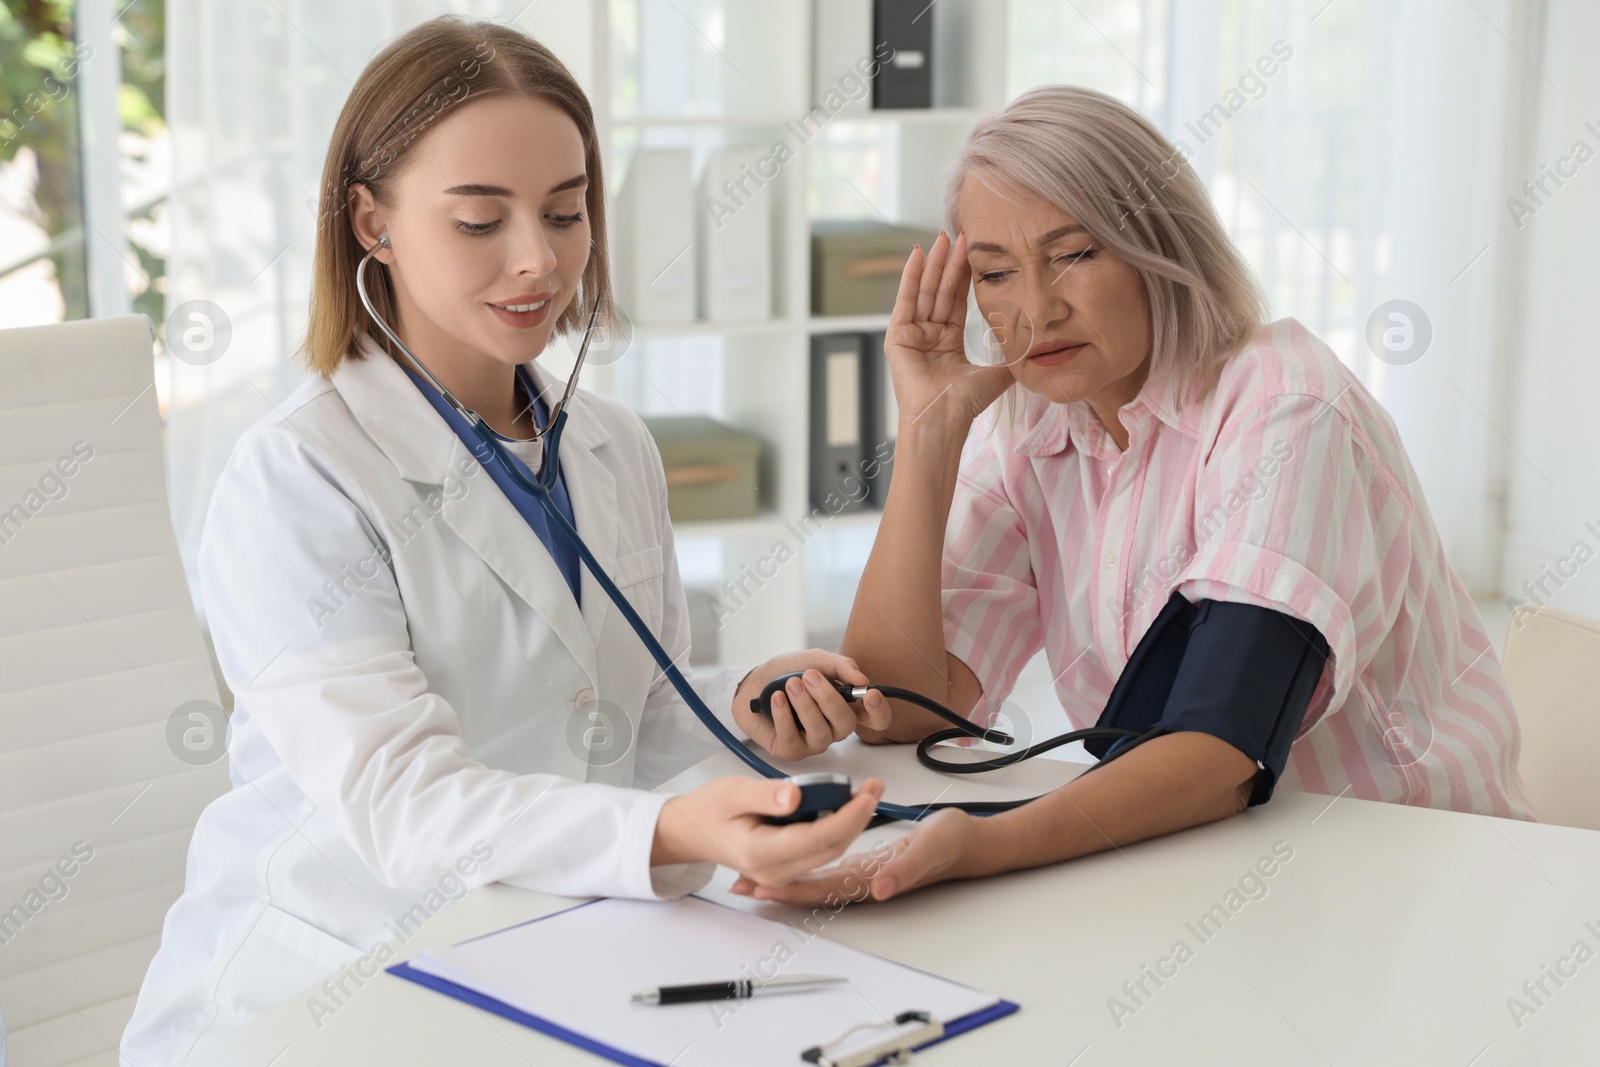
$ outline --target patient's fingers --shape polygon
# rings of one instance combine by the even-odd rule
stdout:
[[[931,321],[936,299],[937,289],[944,275],[944,268],[950,248],[949,238],[942,230],[930,250],[927,262],[919,279],[916,309],[916,321]]]
[[[913,832],[898,842],[891,858],[878,866],[871,876],[871,895],[873,899],[884,900],[923,884],[935,863],[932,853],[937,850],[931,835]]]
[[[908,324],[915,319],[918,288],[926,258],[919,246],[909,255],[903,270],[895,302],[891,311],[890,326]]]
[[[765,884],[742,874],[731,887],[732,892],[758,899],[798,905],[833,905],[843,898],[855,902],[873,899],[870,888],[870,873],[876,859],[869,851],[848,855],[838,865],[804,873],[780,884]]]
[[[734,891],[757,898],[796,904],[825,903],[830,894],[859,899],[883,900],[947,878],[962,849],[963,827],[970,825],[970,817],[956,812],[939,812],[917,826],[915,830],[895,841],[887,857],[877,852],[851,854],[839,866],[802,874],[787,882],[777,879],[742,879],[735,883]]]
[[[954,321],[953,313],[959,298],[961,323],[964,323],[966,310],[966,285],[970,275],[965,253],[965,237],[964,232],[956,236],[943,265],[943,274],[939,283],[930,319],[937,323],[950,323]]]

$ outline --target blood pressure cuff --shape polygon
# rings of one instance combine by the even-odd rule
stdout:
[[[1160,726],[1162,733],[1198,731],[1222,738],[1258,763],[1249,806],[1265,803],[1271,796],[1330,653],[1325,638],[1308,623],[1278,611],[1247,604],[1209,600],[1192,604],[1175,591],[1132,653],[1097,724],[1144,732]],[[1101,759],[1131,739],[1100,739],[1084,742],[1087,750]]]

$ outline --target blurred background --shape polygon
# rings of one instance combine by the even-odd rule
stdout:
[[[938,178],[975,121],[1033,85],[1067,82],[1103,90],[1135,106],[1161,127],[1204,179],[1228,229],[1266,285],[1275,317],[1294,316],[1328,342],[1388,408],[1400,427],[1450,557],[1500,642],[1511,606],[1530,602],[1600,616],[1600,437],[1590,406],[1600,388],[1587,307],[1600,282],[1594,242],[1600,209],[1600,70],[1586,53],[1600,37],[1600,4],[1573,0],[935,0],[895,32],[932,33],[910,106],[829,105],[830,63],[867,0],[546,0],[463,3],[378,0],[4,0],[0,27],[0,327],[140,311],[157,323],[156,370],[173,519],[202,619],[193,562],[211,488],[238,435],[301,381],[289,358],[303,334],[322,153],[349,86],[383,41],[446,10],[515,24],[549,44],[584,84],[600,117],[609,192],[626,200],[637,159],[686,160],[694,177],[731,149],[792,147],[763,188],[765,315],[642,314],[584,379],[650,417],[704,417],[760,450],[749,509],[699,511],[677,524],[680,565],[693,591],[698,662],[742,662],[786,648],[837,642],[876,526],[872,505],[820,509],[815,486],[816,349],[838,335],[868,337],[887,323],[887,304],[846,312],[819,302],[817,273],[836,250],[817,223],[908,238],[939,226]],[[197,306],[224,341],[202,361],[171,344]],[[709,210],[714,182],[684,207]],[[619,226],[616,242],[643,239]]]

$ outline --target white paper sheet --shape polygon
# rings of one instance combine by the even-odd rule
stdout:
[[[682,1067],[749,1067],[754,1064],[799,1062],[800,1051],[832,1040],[857,1023],[888,1024],[900,1012],[923,1009],[945,1023],[996,1004],[1000,998],[818,937],[802,929],[688,897],[670,902],[604,899],[414,958],[410,966],[472,988],[527,1013],[641,1059]],[[796,974],[843,975],[850,983],[806,992],[758,996],[750,999],[661,1006],[631,1003],[630,994],[648,987]],[[894,1027],[882,1024],[870,1033],[877,1040],[893,1037]]]

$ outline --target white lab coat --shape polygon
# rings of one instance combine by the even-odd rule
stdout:
[[[675,896],[705,884],[713,865],[648,866],[655,823],[665,796],[650,788],[718,748],[585,569],[581,614],[556,564],[522,517],[394,360],[368,342],[368,358],[346,360],[330,379],[313,378],[243,435],[215,487],[200,548],[200,578],[218,658],[236,703],[228,731],[232,789],[204,809],[189,845],[184,893],[170,910],[121,1047],[134,1067],[155,1067],[183,1059],[209,1031],[240,1024],[336,970],[347,977],[307,1010],[325,1018],[385,965],[385,942],[402,945],[440,906],[494,880],[564,895]],[[560,456],[578,531],[684,672],[690,645],[685,596],[678,576],[659,454],[639,418],[616,402],[580,391],[572,401]],[[738,669],[694,683],[729,729]],[[528,366],[547,397],[559,396],[562,384],[533,363]]]

